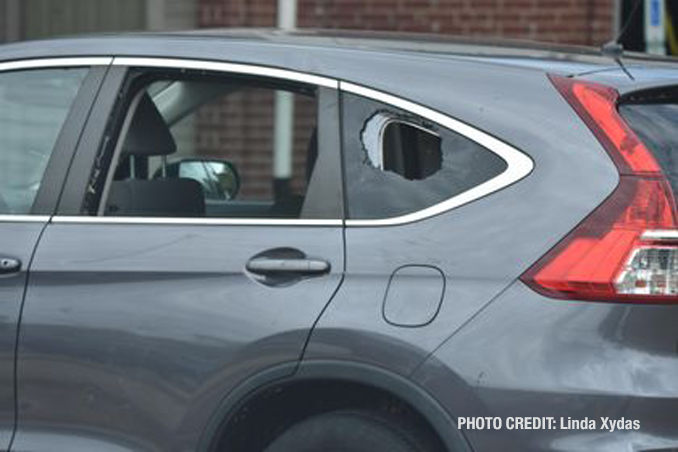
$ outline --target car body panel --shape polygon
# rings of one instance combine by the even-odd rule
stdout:
[[[549,299],[536,293],[518,280],[463,329],[449,339],[413,374],[413,378],[449,409],[452,416],[497,416],[503,419],[520,416],[555,417],[560,427],[560,419],[593,419],[597,425],[595,430],[566,429],[506,430],[463,430],[475,450],[567,451],[618,450],[672,450],[678,446],[678,433],[675,422],[678,417],[678,357],[676,353],[678,306],[651,306]],[[639,430],[601,431],[601,417],[641,421]]]
[[[543,73],[518,69],[503,69],[502,73],[515,75],[500,81],[474,67],[457,66],[441,79],[441,71],[430,70],[435,64],[410,62],[402,80],[395,77],[382,80],[377,87],[389,93],[403,92],[408,96],[477,126],[527,153],[534,160],[534,170],[525,179],[493,194],[421,222],[389,227],[346,227],[347,266],[345,283],[315,328],[305,356],[309,359],[326,359],[339,353],[347,359],[372,363],[407,375],[443,341],[509,285],[571,230],[613,191],[619,181],[616,169],[605,152]],[[402,265],[431,265],[440,269],[446,277],[445,297],[435,321],[420,328],[399,328],[383,320],[382,303],[391,273]],[[405,78],[421,80],[421,84],[402,87]],[[392,64],[394,72],[398,63],[382,61],[382,65]],[[440,96],[443,82],[448,95]],[[526,128],[525,123],[539,126]]]
[[[0,450],[8,450],[15,426],[15,355],[17,331],[28,273],[28,267],[35,247],[38,242],[41,233],[49,218],[45,217],[41,219],[33,217],[30,222],[3,219],[0,223],[0,259],[8,258],[19,260],[23,266],[19,272],[12,274],[0,275]]]
[[[343,277],[344,254],[341,212],[335,212],[336,219],[270,222],[191,219],[177,222],[161,218],[107,218],[67,216],[63,213],[79,213],[97,155],[127,71],[123,66],[110,69],[102,92],[83,133],[59,209],[44,232],[42,245],[36,253],[24,310],[17,368],[19,376],[19,420],[13,447],[15,451],[138,450],[195,451],[205,427],[223,399],[238,383],[259,371],[299,360],[311,328],[337,289]],[[296,249],[310,258],[326,261],[330,269],[327,274],[270,284],[245,269],[250,259],[267,251],[281,248]],[[317,168],[336,167],[339,153],[336,137],[339,126],[335,91],[323,91],[320,102],[323,114],[318,124],[318,140],[322,143]],[[327,179],[325,190],[341,201],[341,173]]]
[[[343,264],[342,232],[340,227],[253,227],[189,225],[53,224],[46,229],[32,268],[31,285],[26,297],[19,349],[19,423],[13,451],[72,451],[80,440],[85,448],[93,441],[98,441],[97,450],[193,450],[203,429],[221,399],[239,382],[259,370],[299,359],[310,328],[335,291],[341,279]],[[283,246],[301,249],[308,255],[330,261],[332,273],[284,287],[270,287],[260,284],[243,270],[249,258],[264,250]]]
[[[614,70],[579,75],[578,78],[604,84],[616,88],[622,95],[634,91],[642,90],[647,88],[675,84],[678,76],[678,69],[674,67],[661,67],[661,68],[636,65],[625,65],[625,72],[621,67]]]
[[[0,450],[8,450],[13,437],[16,424],[16,371],[15,367],[17,342],[26,286],[29,280],[30,265],[35,251],[44,230],[56,208],[59,194],[63,186],[76,145],[96,96],[103,81],[106,70],[105,66],[93,66],[84,78],[56,140],[44,172],[42,181],[36,194],[30,215],[0,215],[0,259],[8,258],[18,262],[20,266],[19,271],[0,275],[0,368]],[[12,69],[6,67],[2,70],[10,70],[23,71],[29,68],[19,67]]]

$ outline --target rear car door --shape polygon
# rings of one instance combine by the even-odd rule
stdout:
[[[220,401],[236,386],[256,373],[299,361],[312,326],[336,291],[343,277],[343,223],[337,94],[332,80],[260,67],[194,61],[116,58],[80,144],[57,215],[47,227],[35,258],[24,310],[18,360],[19,420],[13,451],[196,450],[206,425],[218,416]]]
[[[47,60],[26,60],[0,63],[0,450],[8,450],[15,424],[15,353],[18,324],[32,255],[42,232],[55,208],[57,196],[63,184],[69,162],[93,99],[101,83],[108,59],[51,59]],[[99,66],[90,70],[92,64]]]

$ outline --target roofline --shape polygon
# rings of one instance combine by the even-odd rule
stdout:
[[[346,29],[301,28],[291,31],[274,28],[255,28],[225,27],[170,31],[113,32],[57,36],[52,38],[26,42],[33,42],[76,39],[104,39],[124,37],[146,39],[170,38],[179,39],[222,39],[238,41],[254,39],[270,43],[291,44],[312,47],[357,48],[362,50],[395,51],[413,53],[428,53],[453,56],[502,56],[529,57],[531,52],[544,52],[554,59],[565,59],[569,56],[582,57],[605,58],[600,47],[556,43],[514,38],[492,37],[480,37],[444,34]],[[678,62],[676,57],[626,51],[623,55],[623,60],[633,60],[670,63]],[[312,38],[317,38],[317,42],[312,42]],[[304,42],[302,38],[310,38]]]

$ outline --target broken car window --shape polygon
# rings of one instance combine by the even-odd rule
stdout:
[[[499,175],[506,169],[506,162],[495,154],[462,135],[441,127],[417,116],[390,106],[355,95],[345,94],[344,99],[344,136],[345,150],[344,157],[347,181],[348,217],[354,219],[374,219],[389,218],[409,214],[429,207],[462,193]]]
[[[361,134],[361,139],[368,159],[375,168],[393,172],[409,180],[421,180],[433,175],[441,169],[442,157],[440,145],[440,138],[437,133],[423,124],[418,124],[417,118],[400,117],[388,111],[379,111],[367,120]]]

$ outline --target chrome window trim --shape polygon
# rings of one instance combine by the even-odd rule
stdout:
[[[176,58],[148,57],[114,57],[112,64],[116,66],[127,66],[203,70],[261,76],[294,81],[336,89],[338,89],[339,82],[334,79],[290,70],[258,65],[211,61]]]
[[[406,224],[434,216],[478,199],[506,187],[529,175],[534,168],[534,164],[530,157],[504,142],[463,122],[426,107],[381,91],[326,77],[290,70],[258,65],[187,59],[183,58],[142,57],[85,57],[79,58],[58,57],[0,62],[0,71],[37,68],[104,65],[131,66],[204,70],[262,76],[306,83],[349,92],[406,110],[463,135],[498,155],[507,162],[507,169],[498,176],[469,190],[430,207],[405,215],[386,219],[345,220],[346,226],[386,226]],[[326,220],[288,219],[255,219],[147,217],[97,217],[55,216],[50,220],[55,223],[189,225],[230,225],[277,226],[281,225],[330,226],[340,226],[345,223],[339,219]],[[0,215],[0,221],[13,221],[40,222],[49,221],[51,217]]]
[[[434,110],[404,99],[376,90],[348,82],[340,81],[340,90],[385,103],[425,118],[441,126],[456,132],[468,138],[501,157],[507,164],[506,170],[488,181],[439,203],[415,212],[391,218],[377,219],[346,219],[346,226],[389,226],[400,225],[414,222],[434,216],[471,202],[500,190],[522,179],[531,173],[534,167],[534,163],[531,158],[519,150],[487,133],[458,120]]]
[[[90,216],[54,216],[51,223],[76,224],[114,224],[118,225],[122,224],[131,225],[195,225],[218,226],[342,226],[344,221],[337,219],[263,219],[239,218],[190,218],[168,217],[124,217]]]
[[[64,67],[99,66],[109,66],[115,59],[111,57],[57,57],[53,58],[42,58],[21,60],[17,60],[0,62],[0,72],[16,70]]]
[[[641,237],[643,240],[656,241],[669,241],[671,242],[678,241],[678,230],[648,230],[643,233]]]
[[[260,76],[292,81],[337,89],[340,83],[334,79],[283,69],[257,65],[199,60],[177,58],[147,57],[114,57],[112,65],[117,66],[163,68],[202,70]],[[343,226],[343,219],[295,219],[273,218],[268,219],[248,218],[189,218],[167,217],[109,217],[105,216],[89,217],[67,216],[56,216],[51,220],[55,223],[105,224],[194,225],[232,226]]]
[[[50,216],[42,215],[18,215],[4,214],[0,216],[0,223],[46,223],[50,221]]]

